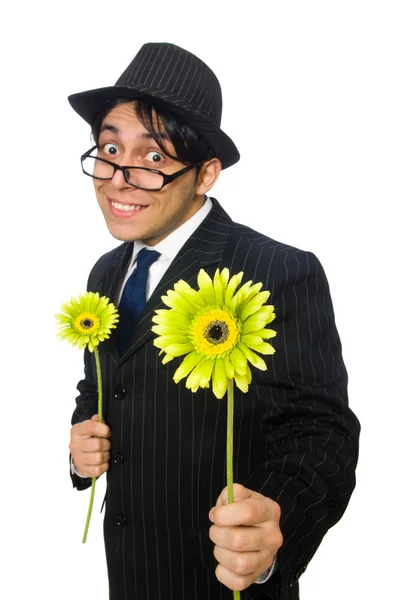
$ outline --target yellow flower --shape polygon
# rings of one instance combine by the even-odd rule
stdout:
[[[274,354],[274,348],[266,341],[276,335],[275,331],[264,328],[275,319],[274,306],[265,305],[270,295],[268,291],[261,292],[262,282],[252,285],[252,281],[248,281],[238,289],[243,277],[243,271],[229,278],[229,270],[225,268],[220,272],[218,268],[213,279],[203,270],[200,270],[197,281],[199,290],[195,290],[182,280],[176,283],[173,290],[169,290],[162,300],[169,309],[158,309],[153,319],[154,324],[152,331],[158,335],[154,342],[155,346],[161,349],[160,355],[164,353],[163,365],[178,356],[187,355],[173,376],[176,383],[187,376],[186,387],[194,392],[201,388],[209,387],[211,380],[213,393],[219,399],[225,395],[229,380],[234,380],[240,391],[247,392],[252,379],[250,364],[262,370],[266,370],[266,363],[258,354]]]
[[[115,328],[118,321],[118,314],[114,304],[110,303],[109,299],[104,296],[100,297],[98,293],[87,292],[83,295],[80,295],[78,299],[71,298],[70,301],[61,305],[62,314],[55,315],[60,329],[57,336],[68,341],[73,345],[77,346],[81,349],[87,346],[90,352],[94,352],[99,343],[110,337],[111,329]]]

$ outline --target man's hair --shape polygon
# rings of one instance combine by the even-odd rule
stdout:
[[[138,118],[141,123],[155,140],[160,148],[166,155],[187,165],[194,164],[209,160],[215,157],[215,152],[202,135],[197,132],[194,128],[181,117],[170,112],[158,108],[149,102],[141,100],[128,100],[124,98],[120,98],[113,101],[110,105],[106,105],[101,113],[97,115],[92,125],[92,133],[95,143],[98,144],[99,136],[102,124],[107,114],[115,107],[123,103],[134,103],[134,107]],[[161,124],[167,137],[175,149],[176,155],[174,156],[169,153],[164,146],[162,134]]]

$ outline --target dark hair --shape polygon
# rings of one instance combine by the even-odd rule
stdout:
[[[149,102],[141,100],[130,100],[123,98],[119,98],[106,105],[101,112],[96,117],[92,125],[92,133],[95,143],[98,143],[99,136],[102,123],[106,116],[114,107],[126,102],[133,102],[138,119],[155,140],[160,148],[166,155],[187,165],[198,163],[208,160],[215,157],[215,152],[202,135],[197,132],[194,128],[181,117],[170,112],[158,108]],[[163,126],[169,140],[175,149],[176,156],[171,155],[164,146],[159,127],[159,120]]]

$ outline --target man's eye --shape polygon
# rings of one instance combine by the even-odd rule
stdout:
[[[162,161],[163,160],[163,156],[159,153],[155,151],[152,151],[147,153],[146,158],[148,160],[151,162],[158,163]]]
[[[105,145],[104,143],[101,149],[107,154],[112,155],[116,155],[119,151],[116,145],[112,143],[106,143]]]

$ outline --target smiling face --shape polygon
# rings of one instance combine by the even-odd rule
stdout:
[[[110,233],[117,239],[123,241],[141,240],[149,245],[155,245],[194,215],[204,203],[204,196],[214,184],[221,169],[220,161],[215,158],[204,163],[198,176],[195,168],[168,184],[161,191],[148,191],[135,188],[126,183],[123,173],[118,169],[111,180],[93,180],[97,199]],[[151,136],[137,117],[133,103],[122,103],[111,110],[103,120],[98,139],[98,157],[106,159],[123,166],[132,166],[156,169],[170,175],[186,167],[183,163],[166,155]],[[164,133],[163,143],[168,153],[175,157],[175,149]]]

